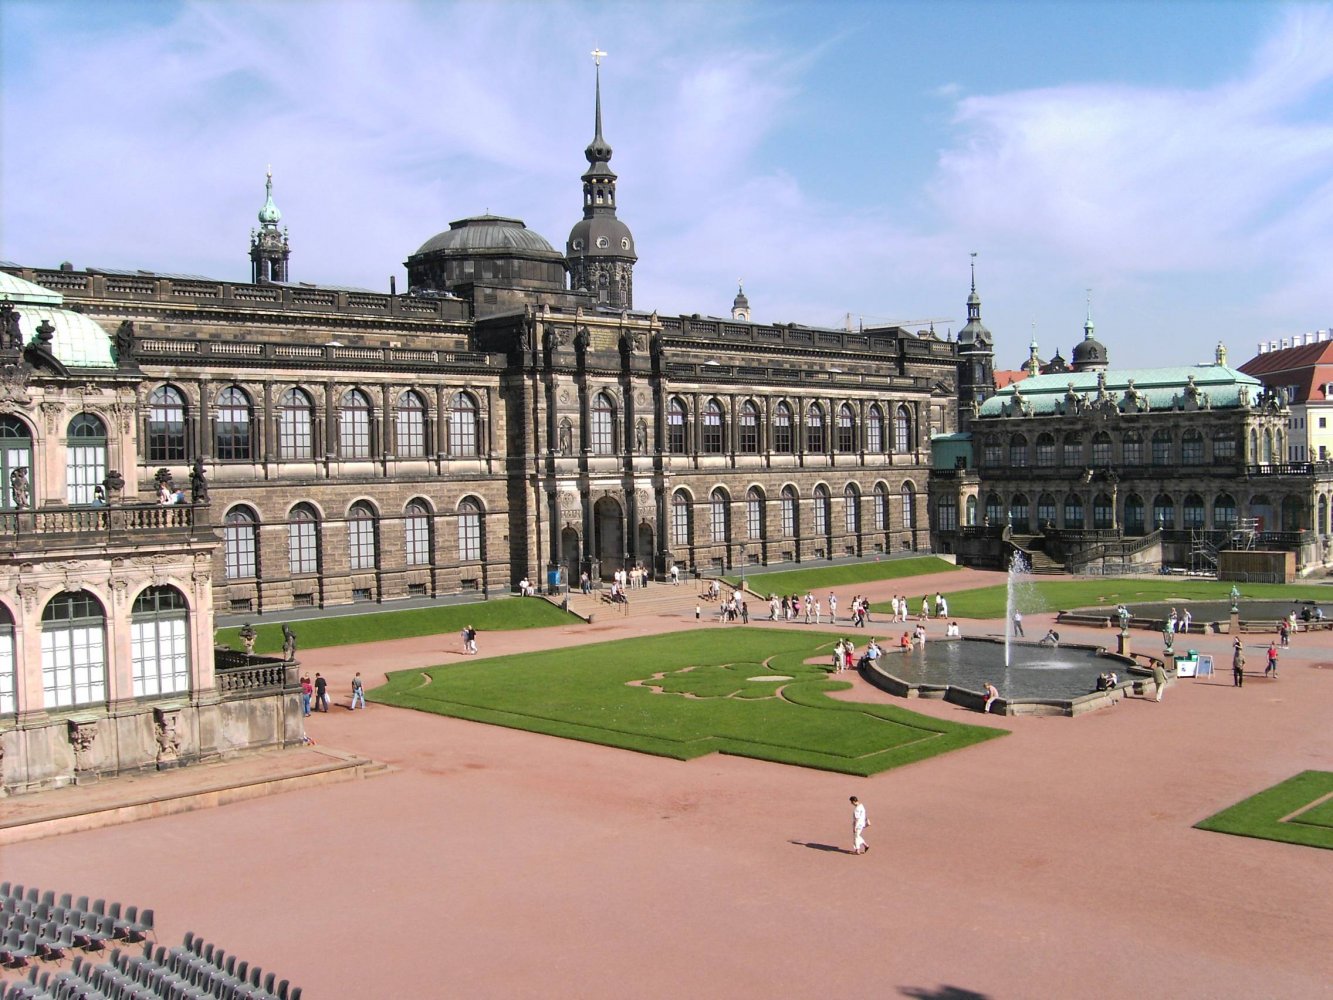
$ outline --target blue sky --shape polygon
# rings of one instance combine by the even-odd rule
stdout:
[[[940,330],[963,325],[971,250],[1000,368],[1020,364],[1034,330],[1044,357],[1080,339],[1086,288],[1114,365],[1207,361],[1221,339],[1239,364],[1264,340],[1333,326],[1333,7],[1246,3],[614,3],[396,2],[138,3],[5,0],[0,6],[0,258],[27,264],[140,268],[246,280],[248,236],[263,198],[264,167],[273,164],[276,200],[292,233],[294,280],[384,288],[417,246],[456,219],[486,211],[521,217],[559,249],[580,213],[581,154],[592,133],[592,47],[602,47],[605,132],[620,176],[618,210],[637,238],[636,307],[725,315],[741,276],[757,320],[824,324],[941,318]]]

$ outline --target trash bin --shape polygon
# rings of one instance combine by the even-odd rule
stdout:
[[[1197,659],[1199,654],[1197,650],[1193,649],[1189,649],[1187,652],[1187,657],[1190,659]]]

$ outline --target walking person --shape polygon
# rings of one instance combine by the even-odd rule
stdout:
[[[1152,670],[1154,679],[1156,686],[1156,695],[1155,700],[1160,703],[1162,700],[1167,681],[1165,670],[1161,661],[1154,661]]]
[[[327,713],[329,709],[329,703],[327,695],[327,681],[318,671],[315,676],[314,686],[315,692],[315,710]]]
[[[476,638],[478,633],[476,629],[469,624],[465,630],[465,647],[468,654],[476,654],[478,650]]]
[[[828,606],[830,617],[830,624],[836,624],[837,618],[837,596],[831,591],[828,596]]]
[[[1277,645],[1270,643],[1267,653],[1267,664],[1264,675],[1265,677],[1272,676],[1275,680],[1277,676],[1278,660],[1279,653]]]
[[[869,847],[864,838],[864,830],[870,825],[864,804],[860,802],[857,796],[851,796],[853,841],[852,854],[863,854],[868,852]]]
[[[364,710],[366,707],[364,696],[362,679],[359,670],[355,675],[352,681],[352,689],[351,710],[355,710],[359,707]]]
[[[314,688],[308,675],[302,677],[300,682],[303,717],[308,717],[311,713],[311,706]]]
[[[1243,687],[1245,659],[1243,652],[1243,645],[1241,639],[1237,638],[1233,644],[1233,661],[1232,665],[1233,679],[1233,686],[1239,687]]]

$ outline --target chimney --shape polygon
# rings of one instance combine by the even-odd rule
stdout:
[[[1276,340],[1270,340],[1269,345],[1269,351],[1276,351],[1278,348],[1278,344]]]

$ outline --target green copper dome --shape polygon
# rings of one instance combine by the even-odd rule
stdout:
[[[50,324],[53,332],[48,347],[52,355],[68,368],[118,368],[112,339],[100,325],[84,315],[63,308],[63,295],[0,270],[0,302],[12,303],[18,315],[20,332],[25,346],[39,342],[38,329],[44,322]]]
[[[275,227],[281,220],[282,216],[273,199],[272,192],[272,174],[270,168],[266,178],[266,201],[258,214],[258,220],[265,227]]]

